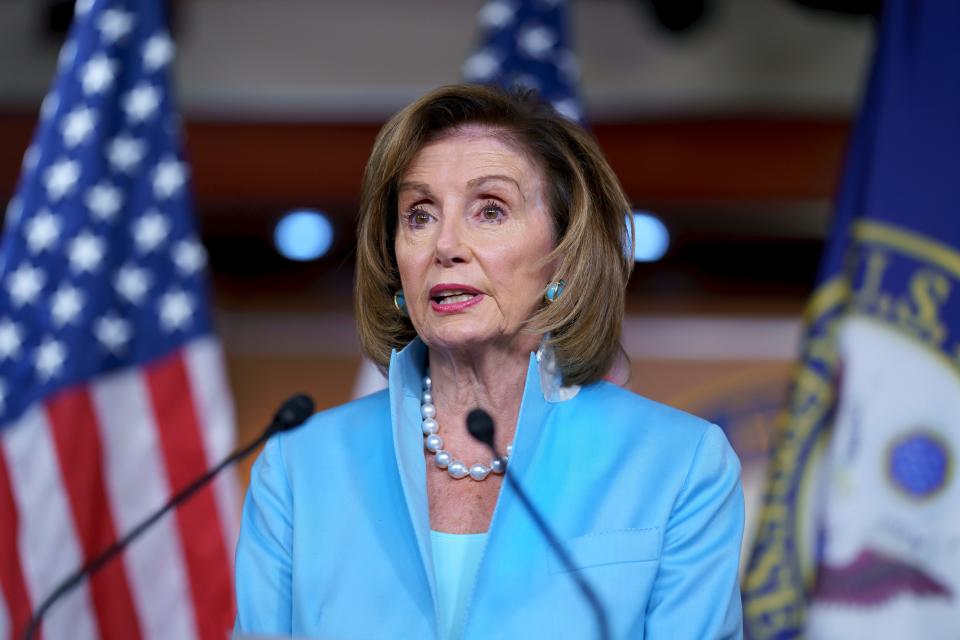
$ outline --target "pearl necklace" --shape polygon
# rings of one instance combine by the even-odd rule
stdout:
[[[512,444],[507,446],[507,455],[502,457],[493,459],[489,466],[481,463],[475,463],[469,467],[461,461],[454,459],[451,453],[443,449],[443,440],[438,434],[439,426],[436,420],[436,409],[432,401],[432,381],[428,372],[423,379],[423,388],[421,400],[422,431],[424,435],[424,445],[427,451],[434,454],[435,464],[442,469],[446,469],[450,477],[457,479],[461,479],[469,475],[474,481],[483,481],[490,473],[503,474],[512,451]]]

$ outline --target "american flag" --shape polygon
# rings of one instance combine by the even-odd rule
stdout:
[[[535,90],[543,100],[550,102],[558,113],[578,122],[585,121],[577,87],[579,76],[579,63],[571,48],[565,0],[491,0],[483,6],[478,15],[481,30],[480,47],[464,63],[462,70],[465,81],[508,88],[523,88]]]
[[[180,123],[174,111],[168,70],[174,52],[162,0],[77,0],[73,26],[60,55],[54,87],[43,101],[38,129],[25,155],[17,192],[8,208],[0,258],[0,639],[20,634],[31,614],[62,579],[105,548],[232,449],[234,432],[231,402],[207,304],[206,257],[192,221],[188,171],[180,150]],[[236,489],[230,476],[220,477],[48,611],[40,631],[48,638],[224,638],[233,620],[232,553],[236,532]]]

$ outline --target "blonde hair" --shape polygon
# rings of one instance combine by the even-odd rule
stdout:
[[[476,85],[456,85],[437,88],[397,113],[380,130],[364,173],[358,223],[355,292],[355,308],[362,351],[383,369],[388,365],[392,348],[401,349],[417,335],[409,319],[397,311],[392,297],[401,286],[393,246],[398,218],[397,211],[398,183],[421,147],[467,125],[487,126],[523,151],[543,171],[548,208],[553,218],[558,245],[543,261],[558,260],[554,280],[565,280],[565,291],[554,303],[541,306],[528,321],[525,330],[538,335],[548,333],[565,385],[584,384],[599,380],[609,371],[621,349],[620,338],[626,285],[632,266],[632,248],[628,246],[629,202],[596,142],[579,126],[562,117],[530,93],[518,94]]]

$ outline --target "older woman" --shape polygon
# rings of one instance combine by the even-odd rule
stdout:
[[[624,292],[630,270],[626,223],[628,202],[594,141],[585,132],[532,99],[474,86],[452,86],[434,91],[398,113],[381,131],[366,169],[358,233],[356,312],[362,348],[388,373],[389,389],[318,414],[300,429],[272,438],[253,468],[237,553],[238,632],[334,638],[589,638],[598,632],[589,604],[504,477],[504,471],[520,482],[605,610],[612,638],[739,638],[742,622],[737,577],[743,513],[738,461],[718,427],[602,381],[618,356]],[[497,448],[510,454],[497,460],[465,428],[465,417],[478,406],[494,417]]]

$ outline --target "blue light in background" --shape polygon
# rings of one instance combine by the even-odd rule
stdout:
[[[634,262],[655,262],[664,256],[669,246],[669,232],[666,227],[658,218],[647,212],[639,211],[632,213],[634,231],[636,235],[636,242],[634,246]]]
[[[277,224],[274,233],[274,239],[276,247],[280,254],[288,259],[296,261],[308,261],[317,259],[325,255],[332,245],[334,233],[332,224],[326,214],[315,210],[305,209],[291,211],[283,216]]]

